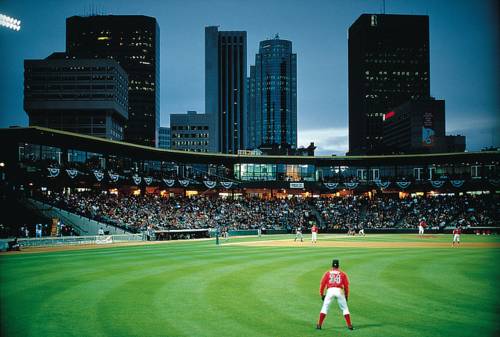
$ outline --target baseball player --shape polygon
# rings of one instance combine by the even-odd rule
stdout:
[[[318,227],[314,224],[311,229],[312,236],[311,241],[312,239],[312,243],[316,243],[317,241]]]
[[[360,235],[365,236],[364,227],[361,226],[359,230],[358,235]]]
[[[453,238],[452,247],[456,246],[455,245],[455,242],[458,246],[460,245],[460,241],[461,229],[462,228],[458,227],[453,230]]]
[[[349,293],[349,283],[347,275],[339,269],[339,260],[335,259],[332,262],[332,269],[326,272],[322,278],[319,291],[324,304],[321,309],[319,319],[316,328],[321,329],[324,320],[328,312],[332,299],[336,299],[340,309],[342,310],[348,329],[353,330],[354,328],[351,323],[349,310],[347,304]],[[326,287],[326,295],[323,294]]]
[[[296,229],[296,233],[295,237],[294,242],[296,241],[298,237],[300,237],[300,241],[303,242],[302,226],[301,228],[300,224]]]
[[[421,237],[424,233],[424,229],[427,225],[427,224],[424,218],[419,222],[418,228],[419,230],[419,235],[421,235]]]

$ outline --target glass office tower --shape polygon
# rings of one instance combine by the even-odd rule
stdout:
[[[250,76],[248,80],[249,110],[248,116],[249,122],[249,148],[258,148],[263,145],[270,146],[276,145],[293,148],[297,148],[297,71],[296,54],[292,53],[292,42],[287,40],[281,40],[278,35],[274,38],[260,42],[259,51],[255,58],[255,66],[250,67]]]

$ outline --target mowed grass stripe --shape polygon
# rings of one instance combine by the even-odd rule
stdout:
[[[6,303],[5,297],[9,296],[19,299],[17,305],[3,311],[7,316],[7,320],[20,323],[15,331],[21,331],[27,326],[22,323],[30,320],[38,312],[45,312],[37,306],[50,302],[56,308],[60,305],[68,304],[67,308],[79,308],[79,303],[72,303],[65,300],[53,302],[49,300],[54,294],[65,293],[65,289],[84,283],[96,280],[106,289],[108,278],[121,278],[135,272],[140,274],[152,266],[147,264],[144,256],[138,255],[133,255],[126,251],[122,251],[122,255],[115,257],[111,256],[94,259],[93,254],[76,256],[73,260],[70,256],[50,261],[45,260],[46,256],[34,256],[29,259],[34,266],[45,265],[47,270],[44,274],[37,272],[30,277],[25,276],[17,277],[18,273],[10,271],[17,266],[11,264],[6,267],[6,263],[2,263],[2,275],[6,276],[11,274],[16,276],[4,282],[5,277],[2,277],[2,304]],[[78,291],[72,292],[77,296],[84,298],[95,295],[100,290],[91,288],[82,293]],[[53,310],[49,310],[44,313],[51,312],[55,320],[62,322],[63,313],[59,315]],[[189,259],[189,256],[177,255],[176,260]],[[31,294],[27,301],[23,302],[26,297],[22,294]],[[21,270],[29,271],[26,265]],[[133,263],[127,263],[127,259],[131,259]],[[40,324],[41,329],[47,324]],[[139,261],[144,265],[141,267]]]
[[[144,279],[140,284],[134,284],[137,280],[128,284],[126,288],[133,288],[151,285],[139,300],[138,306],[145,309],[142,316],[141,322],[135,322],[140,326],[156,326],[155,335],[172,336],[183,335],[197,335],[196,322],[207,322],[207,311],[205,295],[200,296],[199,291],[210,281],[210,277],[222,273],[224,269],[232,270],[235,265],[242,265],[241,258],[234,254],[224,254],[219,250],[212,250],[213,255],[209,254],[201,258],[194,258],[186,264],[187,268],[180,269],[162,277],[158,275],[159,279],[151,278]],[[122,321],[122,327],[134,332],[137,327],[129,321]],[[116,299],[112,307],[120,307],[122,299],[110,293],[110,296]],[[185,334],[181,333],[179,327],[185,327],[190,330]],[[118,288],[113,291],[118,295],[122,290]]]
[[[298,318],[295,314],[298,309],[296,300],[304,297],[304,289],[297,287],[296,281],[299,271],[309,268],[309,264],[301,255],[287,255],[275,258],[272,264],[270,260],[256,261],[253,266],[245,268],[238,272],[234,272],[226,277],[220,276],[210,284],[209,293],[214,292],[220,285],[227,297],[235,297],[239,300],[231,302],[224,301],[224,298],[217,298],[213,305],[215,311],[222,312],[232,320],[237,319],[241,309],[245,308],[254,314],[248,315],[238,323],[241,335],[250,330],[262,335],[281,335],[286,334],[291,336],[291,331],[296,331],[298,325],[304,328],[304,324],[299,323],[304,317],[304,311]],[[261,277],[271,275],[272,280],[262,282]],[[286,325],[286,330],[279,329]]]
[[[245,285],[248,281],[248,274],[254,267],[262,268],[276,258],[276,254],[259,254],[258,258],[249,258],[243,255],[237,255],[233,252],[228,251],[232,257],[236,255],[237,259],[229,262],[225,261],[221,264],[204,266],[193,275],[188,275],[171,285],[176,289],[180,290],[177,295],[181,304],[180,310],[175,312],[173,316],[169,319],[179,321],[184,328],[184,336],[199,336],[212,335],[215,331],[222,336],[236,335],[244,331],[249,331],[246,325],[249,315],[241,315],[251,308],[246,300]],[[222,322],[231,322],[230,326],[225,326]],[[187,301],[181,300],[187,296]],[[234,311],[232,305],[236,306]],[[205,318],[201,321],[199,317]],[[282,259],[291,258],[289,256]]]

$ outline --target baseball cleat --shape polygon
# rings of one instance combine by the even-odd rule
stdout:
[[[350,330],[354,330],[354,328],[351,324],[350,326],[348,326],[349,331]]]
[[[321,325],[317,324],[316,327],[316,329],[321,330],[322,329]]]

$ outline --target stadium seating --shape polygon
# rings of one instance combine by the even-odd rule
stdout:
[[[395,228],[416,228],[420,220],[424,218],[430,228],[443,228],[447,226],[494,226],[498,224],[499,197],[494,195],[475,195],[419,197],[401,199],[381,196],[369,198],[361,195],[338,198],[299,198],[266,200],[255,198],[240,198],[236,199],[207,196],[164,198],[156,194],[148,194],[139,196],[125,195],[118,196],[102,192],[86,192],[66,195],[58,193],[39,196],[45,202],[77,214],[99,221],[137,232],[151,225],[157,229],[188,229],[224,226],[231,230],[243,230],[264,227],[268,229],[291,230],[298,225],[308,228],[314,220],[324,229]]]

